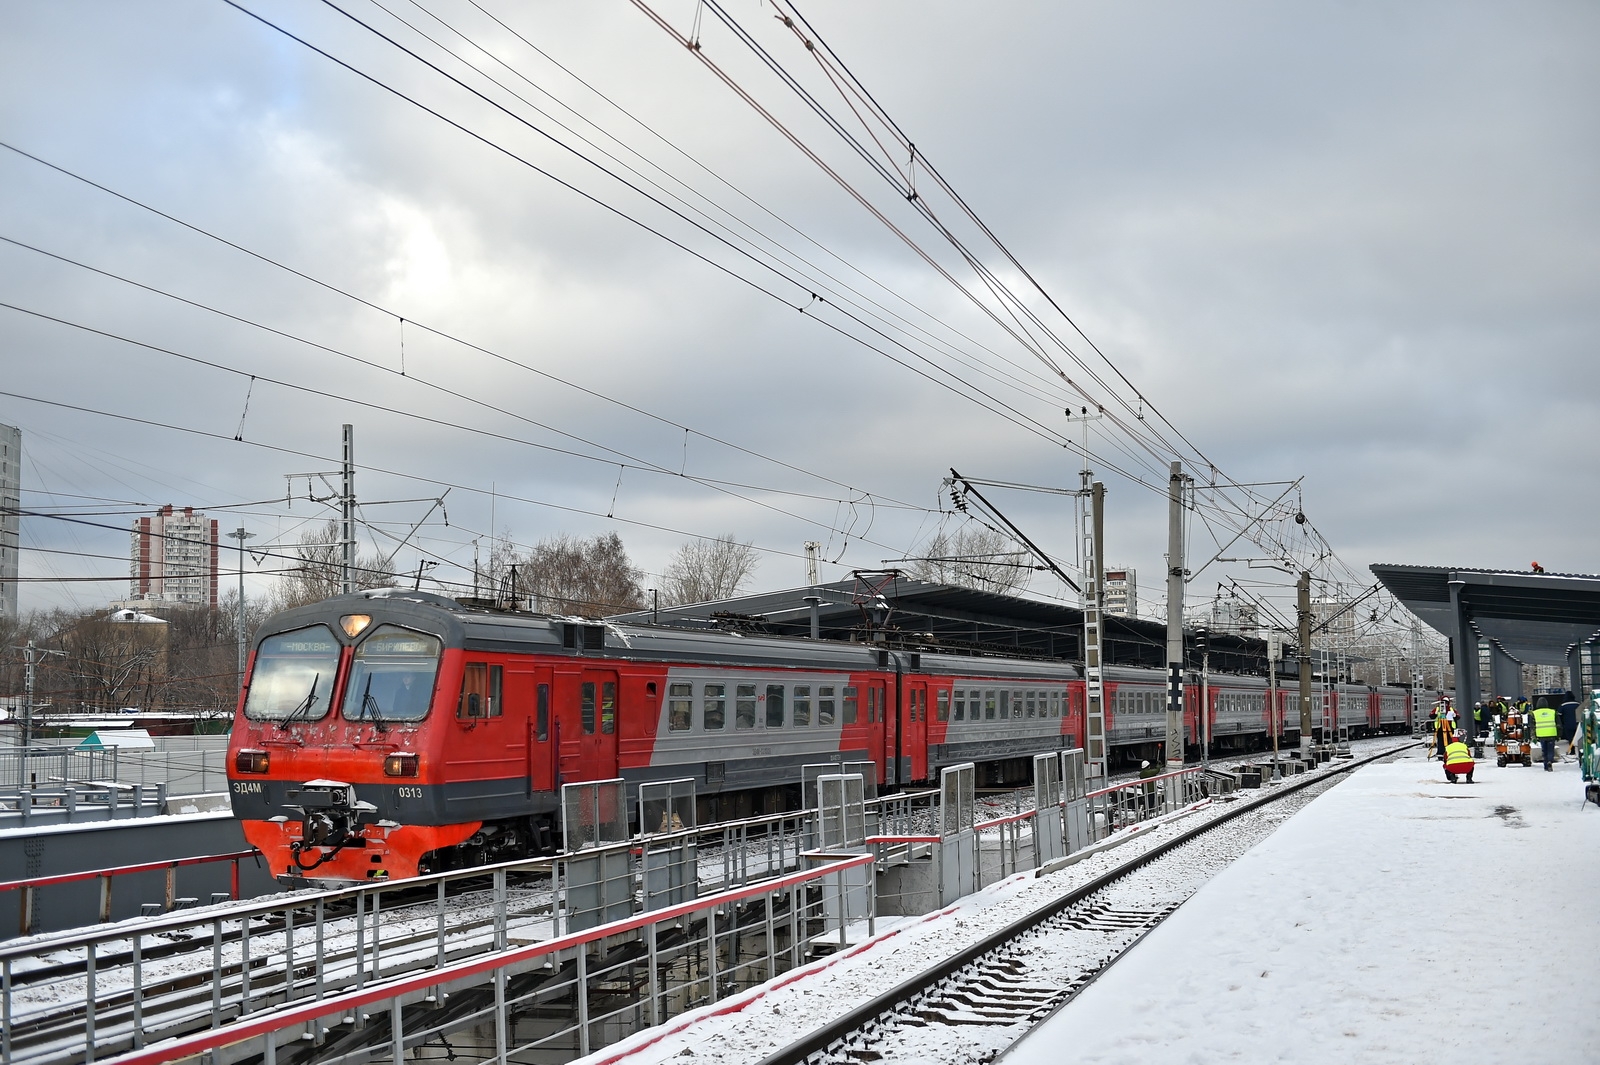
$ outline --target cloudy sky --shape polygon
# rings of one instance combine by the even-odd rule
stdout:
[[[1166,463],[1179,456],[1200,481],[1262,486],[1210,492],[1188,526],[1190,559],[1213,556],[1257,505],[1304,477],[1262,529],[1304,559],[1314,526],[1339,555],[1317,571],[1354,586],[1374,561],[1600,572],[1594,433],[1600,404],[1600,205],[1600,8],[1574,3],[956,3],[909,0],[474,2],[470,0],[54,0],[0,5],[0,420],[24,429],[24,507],[79,519],[25,518],[22,607],[96,607],[124,593],[126,560],[130,516],[163,503],[191,505],[280,545],[333,513],[285,475],[336,468],[342,422],[354,424],[366,544],[459,587],[496,533],[519,542],[616,530],[652,583],[687,537],[731,534],[760,548],[759,588],[803,584],[805,541],[823,543],[825,580],[922,552],[936,531],[960,529],[940,482],[951,467],[986,480],[1075,488],[1081,463],[1063,409],[1101,403],[1113,416],[1091,424],[1092,465],[1107,485],[1108,560],[1137,567],[1147,606],[1162,597]],[[996,487],[983,492],[1058,558],[1075,559],[1071,499]],[[1219,562],[1194,580],[1192,600],[1232,577],[1282,602],[1281,573]],[[917,161],[868,110],[874,101],[921,157]],[[1017,260],[1012,264],[960,208],[963,201]],[[988,287],[935,222],[982,262]],[[1034,594],[1069,594],[1037,575]]]

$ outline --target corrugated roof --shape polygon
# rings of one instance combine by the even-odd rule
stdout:
[[[887,626],[891,641],[916,647],[973,653],[1006,653],[1081,660],[1083,613],[1078,607],[897,576],[879,588],[888,608]],[[869,618],[875,589],[868,581],[846,580],[826,584],[746,595],[720,601],[633,612],[611,620],[635,623],[656,623],[692,628],[724,627],[786,635],[810,635],[812,597],[816,597],[819,634],[826,639],[868,641],[871,637]],[[1108,614],[1104,626],[1107,664],[1162,668],[1165,663],[1165,624]],[[1217,632],[1211,636],[1212,668],[1219,672],[1265,672],[1265,641]]]
[[[1370,567],[1375,576],[1417,616],[1448,637],[1455,638],[1457,625],[1450,584],[1459,583],[1458,598],[1475,635],[1498,643],[1504,652],[1522,663],[1564,665],[1572,647],[1600,637],[1600,575],[1538,573],[1477,568],[1376,564]]]

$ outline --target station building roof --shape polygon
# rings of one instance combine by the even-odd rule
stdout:
[[[1375,564],[1369,569],[1415,616],[1452,639],[1457,634],[1456,603],[1452,601],[1451,584],[1458,584],[1457,600],[1468,624],[1478,637],[1498,644],[1504,653],[1523,664],[1566,665],[1573,648],[1600,638],[1600,576],[1448,567]]]
[[[619,616],[614,620],[695,628],[725,627],[781,635],[810,636],[812,597],[816,599],[819,636],[825,639],[871,641],[874,625],[882,625],[890,642],[929,650],[1033,656],[1081,661],[1084,613],[1079,607],[904,577],[874,575],[823,584],[755,594],[710,602],[645,610]],[[1161,669],[1165,666],[1166,631],[1164,623],[1109,614],[1104,618],[1105,663]],[[1211,669],[1220,672],[1266,672],[1264,640],[1228,633],[1211,634]],[[1200,668],[1192,637],[1184,641],[1194,669]]]

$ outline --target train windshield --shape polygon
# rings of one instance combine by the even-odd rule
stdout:
[[[421,720],[430,706],[442,643],[438,638],[389,625],[379,626],[355,651],[342,706],[342,715],[348,720],[370,720],[381,728],[390,722]]]
[[[319,720],[327,715],[341,647],[330,630],[322,625],[266,637],[257,650],[245,707],[245,717],[255,720],[273,720],[281,722]]]

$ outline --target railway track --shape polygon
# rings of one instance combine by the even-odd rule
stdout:
[[[759,1065],[859,1065],[864,1062],[990,1062],[1092,982],[1219,871],[1272,832],[1280,821],[1344,778],[1348,771],[1416,744],[1405,742],[1334,768],[1287,783],[1157,845],[988,934],[947,959],[907,979],[762,1059]]]

